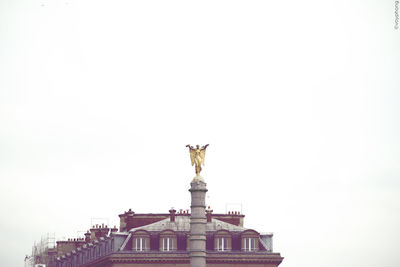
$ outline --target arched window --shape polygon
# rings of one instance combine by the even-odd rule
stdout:
[[[230,232],[226,230],[218,230],[214,235],[214,249],[218,251],[224,252],[225,251],[231,251],[232,247],[232,237]]]
[[[166,230],[160,233],[160,250],[163,251],[173,251],[177,249],[177,240],[175,232],[171,230]]]
[[[259,247],[259,233],[253,230],[247,230],[243,232],[242,232],[241,236],[242,250],[245,251],[251,252],[252,251],[258,251]]]
[[[133,250],[139,252],[146,251],[150,250],[150,233],[144,230],[138,230],[134,232],[132,236],[132,246]]]

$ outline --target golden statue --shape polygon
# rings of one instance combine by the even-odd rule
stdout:
[[[206,145],[200,148],[200,146],[196,144],[196,148],[193,147],[189,145],[185,146],[189,148],[190,155],[192,166],[195,164],[196,175],[199,176],[200,176],[201,169],[202,171],[201,165],[204,165],[205,155],[206,149],[209,144]]]

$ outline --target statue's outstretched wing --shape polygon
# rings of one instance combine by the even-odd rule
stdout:
[[[206,149],[204,148],[202,149],[201,149],[200,153],[201,161],[202,165],[204,165],[205,157]]]
[[[192,165],[192,167],[195,163],[195,150],[189,147],[190,156]]]

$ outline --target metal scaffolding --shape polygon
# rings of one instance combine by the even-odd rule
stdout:
[[[55,233],[47,233],[47,235],[42,236],[39,243],[35,241],[33,246],[32,249],[32,255],[25,258],[25,267],[32,267],[36,266],[40,264],[45,266],[48,267],[54,266],[55,262],[54,261],[54,254],[51,252],[55,252],[56,246],[56,244]]]

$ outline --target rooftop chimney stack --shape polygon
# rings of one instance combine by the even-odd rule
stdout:
[[[208,206],[208,209],[206,211],[206,215],[207,223],[210,223],[212,220],[212,214],[213,210],[210,209],[210,206]]]
[[[132,227],[133,229],[134,214],[135,214],[130,208],[129,210],[126,215],[127,215],[126,220],[126,230],[129,231]]]
[[[84,234],[85,236],[85,242],[88,243],[90,242],[91,238],[91,234],[89,230]]]
[[[169,211],[170,215],[170,220],[171,222],[175,222],[175,218],[176,210],[173,208],[172,207]]]
[[[118,230],[118,228],[114,225],[113,229],[112,227],[111,229],[111,233],[117,232]]]

